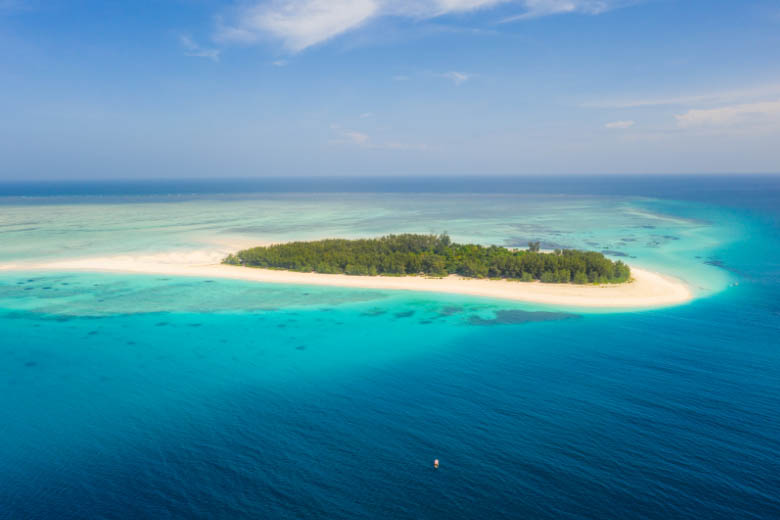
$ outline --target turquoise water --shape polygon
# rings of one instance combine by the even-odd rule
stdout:
[[[772,183],[736,200],[730,190],[688,196],[658,183],[652,197],[631,193],[481,195],[414,193],[285,194],[211,197],[203,194],[178,200],[7,199],[0,209],[0,263],[146,251],[199,249],[238,240],[363,236],[392,231],[448,231],[458,239],[512,245],[528,241],[610,251],[618,257],[683,278],[696,288],[698,299],[687,305],[644,312],[598,313],[444,295],[259,284],[236,281],[86,273],[0,271],[0,518],[774,518],[780,516],[780,330],[779,191]]]
[[[245,196],[196,197],[168,196],[124,199],[120,197],[83,198],[73,202],[59,198],[8,199],[0,216],[4,245],[0,253],[0,263],[120,254],[156,253],[162,251],[189,251],[216,247],[227,252],[250,244],[330,237],[364,237],[396,232],[449,232],[456,241],[525,247],[529,240],[540,240],[544,248],[569,247],[600,251],[641,267],[669,272],[689,282],[698,291],[709,294],[725,288],[730,281],[724,271],[702,262],[744,235],[743,222],[725,217],[719,209],[707,204],[631,196],[578,195],[387,193],[310,194],[312,193]]]

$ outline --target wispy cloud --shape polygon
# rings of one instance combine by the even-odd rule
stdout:
[[[607,122],[604,126],[609,129],[626,129],[631,127],[635,125],[635,121],[631,120],[620,120],[622,121]]]
[[[200,57],[210,59],[213,61],[219,61],[221,50],[214,48],[205,48],[196,43],[190,36],[184,35],[179,35],[179,42],[185,51],[185,55],[195,57]]]
[[[780,84],[769,84],[759,86],[744,88],[665,97],[641,97],[605,100],[580,104],[584,108],[598,108],[611,109],[636,108],[662,106],[677,106],[743,102],[755,101],[764,98],[780,95]]]
[[[364,119],[366,119],[374,117],[374,113],[370,112],[365,112],[361,114],[360,114],[359,118]]]
[[[780,83],[767,84],[743,88],[666,97],[641,97],[582,104],[582,108],[611,109],[646,109],[661,113],[675,123],[675,128],[666,125],[666,132],[691,132],[711,134],[748,135],[780,130]],[[605,127],[614,129],[627,128],[634,125],[634,121],[622,120],[606,123]]]
[[[456,86],[460,85],[471,79],[472,75],[466,73],[454,71],[451,71],[438,75],[444,78],[451,80]]]
[[[522,2],[525,8],[524,12],[503,19],[502,23],[525,20],[546,16],[564,14],[579,13],[583,14],[596,15],[627,4],[628,2],[601,0],[526,0]]]
[[[373,20],[386,16],[422,20],[436,18],[451,14],[462,13],[493,8],[500,6],[516,6],[521,12],[502,21],[506,22],[564,13],[596,14],[639,0],[265,0],[255,1],[239,8],[231,23],[220,22],[215,38],[222,42],[254,43],[268,37],[278,40],[291,52],[295,53],[361,27]]]
[[[344,144],[357,146],[361,148],[380,150],[400,150],[421,151],[429,149],[425,144],[415,144],[396,141],[383,141],[379,142],[375,141],[366,133],[349,129],[343,129],[339,124],[333,124],[329,127],[338,134],[339,138],[330,141],[331,143],[344,145]]]
[[[403,75],[396,75],[391,78],[395,81],[407,81],[411,78],[409,76]]]
[[[275,0],[268,2],[262,2],[243,8],[233,25],[221,25],[216,36],[219,41],[246,43],[254,43],[266,35],[279,39],[288,50],[297,52],[330,39],[345,32],[358,27],[379,13],[380,5],[377,0]]]
[[[369,144],[370,139],[368,135],[360,132],[354,131],[347,131],[342,134],[346,137],[353,143],[361,146],[365,146]]]
[[[465,12],[488,8],[503,4],[511,3],[513,0],[438,0],[431,2],[419,2],[423,11],[422,15],[431,17],[445,15],[454,12]],[[409,2],[396,2],[403,5]]]
[[[780,100],[741,104],[706,109],[691,109],[684,113],[675,115],[678,126],[682,128],[692,128],[713,127],[728,128],[749,126],[754,127],[776,126],[780,124]]]

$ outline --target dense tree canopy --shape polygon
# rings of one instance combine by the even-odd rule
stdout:
[[[553,252],[539,252],[539,242],[530,243],[528,251],[510,249],[503,247],[452,243],[448,235],[399,234],[372,239],[330,239],[306,242],[294,242],[246,249],[226,258],[223,263],[255,267],[284,269],[304,272],[339,273],[354,275],[415,275],[444,276],[452,274],[478,278],[503,278],[527,281],[539,280],[546,283],[622,283],[630,278],[630,268],[621,261],[613,262],[600,253],[575,250],[557,250]]]

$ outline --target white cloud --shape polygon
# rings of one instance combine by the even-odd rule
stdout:
[[[509,22],[523,20],[552,15],[572,13],[578,13],[596,15],[619,6],[625,2],[601,0],[526,0],[522,2],[526,10],[523,13],[506,18],[501,22]]]
[[[234,21],[227,24],[220,22],[215,39],[222,42],[254,43],[267,36],[279,40],[290,52],[298,52],[360,27],[373,20],[385,16],[403,17],[420,20],[496,7],[500,5],[517,5],[522,12],[503,21],[511,21],[564,13],[575,13],[596,14],[637,0],[260,0],[256,0],[239,9]]]
[[[371,112],[367,112],[360,114],[359,118],[364,119],[375,117],[373,116],[375,115]]]
[[[215,61],[219,61],[221,51],[218,49],[201,47],[190,37],[186,35],[180,35],[179,40],[181,45],[185,50],[185,55],[190,56],[207,58]]]
[[[368,135],[362,132],[346,129],[342,130],[341,126],[337,124],[333,124],[329,127],[339,134],[339,139],[332,140],[331,143],[344,145],[344,144],[357,146],[361,148],[379,150],[415,150],[420,151],[429,149],[425,144],[414,144],[395,141],[376,142]]]
[[[444,14],[451,12],[459,12],[475,10],[494,6],[500,4],[509,2],[512,0],[438,0],[436,3],[441,13]]]
[[[349,139],[355,144],[362,146],[369,144],[369,136],[363,133],[354,131],[348,131],[344,133],[344,137],[345,136]]]
[[[450,80],[457,86],[458,86],[467,81],[472,77],[470,74],[455,71],[451,71],[446,73],[440,74],[440,76],[446,78]]]
[[[780,123],[780,100],[741,104],[705,109],[692,109],[682,114],[674,115],[680,128],[722,127],[757,126],[775,125]]]
[[[283,67],[287,65],[288,65],[289,62],[286,60],[276,60],[272,62],[272,66],[273,65],[277,67]]]
[[[217,35],[218,40],[251,43],[260,39],[261,35],[268,34],[282,41],[285,47],[293,52],[298,52],[308,47],[325,41],[344,32],[358,27],[378,13],[380,6],[377,0],[277,0],[270,2],[265,2],[243,9],[236,26],[221,27]]]
[[[626,129],[631,127],[635,125],[635,121],[631,120],[620,120],[622,121],[607,122],[604,126],[609,129]]]
[[[636,98],[581,104],[582,108],[613,109],[630,109],[632,114],[639,109],[647,110],[657,118],[662,116],[668,122],[658,127],[656,134],[664,136],[686,134],[704,136],[749,136],[772,135],[780,132],[780,83],[772,83],[737,89],[699,93],[690,93],[677,96]],[[604,127],[612,129],[625,129],[635,125],[635,121],[626,119],[606,123]],[[650,135],[646,130],[643,135]],[[633,131],[632,135],[640,135]]]
[[[748,102],[756,101],[762,98],[780,95],[780,84],[769,84],[760,86],[738,89],[667,97],[623,99],[593,102],[581,104],[582,108],[637,108],[661,106],[674,106]]]

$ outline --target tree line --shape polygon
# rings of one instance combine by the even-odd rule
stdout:
[[[630,268],[621,261],[614,262],[598,252],[563,249],[557,249],[553,252],[541,252],[539,242],[530,242],[528,251],[503,247],[453,243],[448,235],[444,234],[398,234],[369,239],[329,239],[314,241],[303,241],[250,248],[228,256],[223,262],[227,264],[308,272],[357,275],[418,275],[441,276],[452,274],[476,278],[500,278],[551,283],[621,283],[630,280]]]

